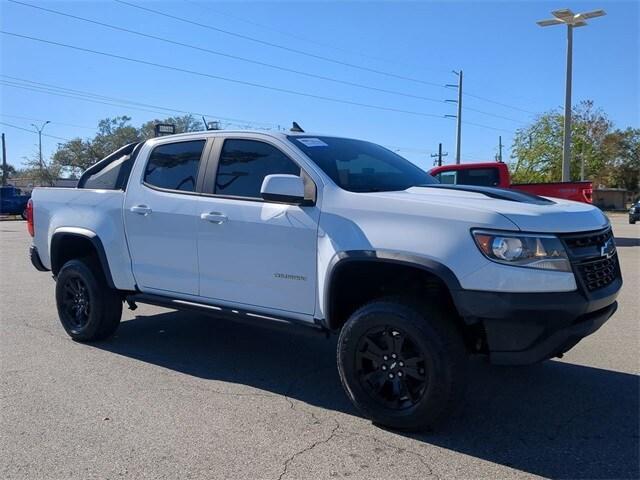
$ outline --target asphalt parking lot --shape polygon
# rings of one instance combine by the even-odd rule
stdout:
[[[51,275],[33,270],[26,253],[30,241],[23,221],[0,221],[1,286],[0,357],[0,479],[134,478],[278,479],[531,478],[639,478],[640,346],[640,225],[628,225],[625,215],[612,216],[625,281],[618,312],[601,330],[578,345],[562,359],[526,368],[493,367],[478,359],[472,362],[471,378],[464,409],[438,433],[403,434],[382,430],[359,416],[342,393],[335,364],[335,339],[282,333],[149,306],[126,312],[115,338],[88,346],[70,341],[57,320]]]

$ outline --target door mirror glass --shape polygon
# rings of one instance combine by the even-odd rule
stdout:
[[[267,201],[295,204],[298,205],[304,203],[304,184],[303,179],[299,176],[287,174],[272,174],[266,176],[263,181],[260,192],[263,199]]]

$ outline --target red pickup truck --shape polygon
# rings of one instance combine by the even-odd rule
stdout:
[[[519,190],[540,196],[560,198],[587,203],[592,203],[592,181],[571,182],[512,184],[507,164],[500,162],[487,162],[485,163],[472,163],[441,166],[432,169],[428,172],[444,184],[477,185]]]

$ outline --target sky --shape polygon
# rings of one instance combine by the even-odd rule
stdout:
[[[604,8],[608,15],[590,20],[587,27],[574,30],[573,103],[589,98],[609,115],[616,127],[640,126],[639,65],[640,1],[473,1],[332,1],[260,1],[123,1],[170,15],[164,16],[116,1],[72,1],[0,0],[1,31],[148,62],[141,63],[44,43],[4,33],[0,34],[0,130],[6,134],[8,162],[18,167],[37,151],[37,136],[31,123],[52,122],[43,129],[43,155],[47,159],[64,139],[92,137],[101,118],[130,115],[133,125],[183,112],[207,115],[207,120],[219,120],[229,128],[289,128],[295,120],[307,131],[366,139],[390,147],[423,168],[431,168],[440,141],[447,156],[444,163],[455,162],[456,119],[456,104],[444,101],[457,98],[457,89],[443,86],[458,82],[452,70],[463,71],[462,162],[494,160],[501,135],[506,160],[515,130],[530,124],[537,114],[563,106],[565,88],[566,26],[538,27],[534,21],[551,17],[550,11],[566,7],[578,12]],[[196,47],[190,48],[31,8],[25,3]],[[77,98],[77,91],[93,94],[91,102]],[[138,103],[117,103],[114,99]]]

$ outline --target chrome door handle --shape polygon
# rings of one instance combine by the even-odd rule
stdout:
[[[130,208],[131,212],[146,216],[152,213],[152,209],[146,205],[136,205]]]
[[[228,217],[225,215],[219,212],[206,212],[199,215],[202,220],[210,222],[216,224],[221,224],[227,221]]]

